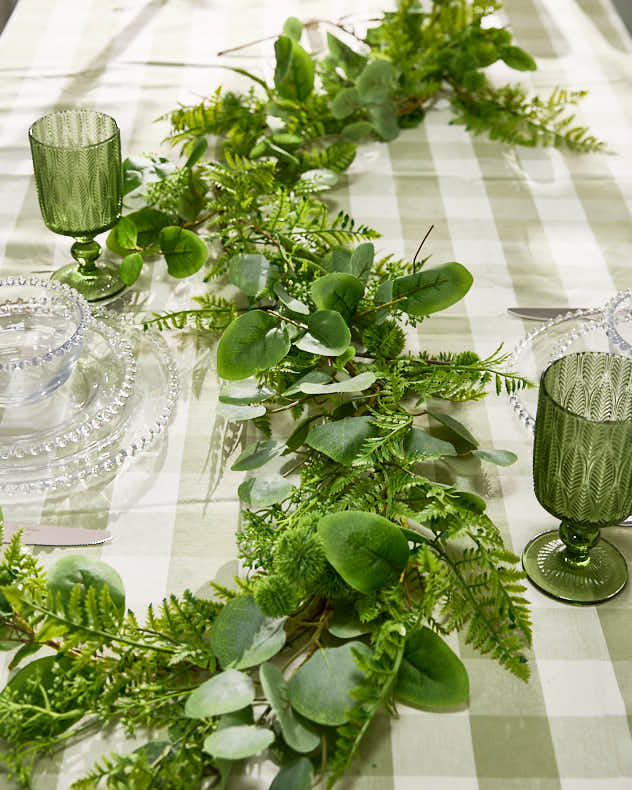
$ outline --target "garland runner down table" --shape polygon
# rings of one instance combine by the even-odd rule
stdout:
[[[446,125],[450,115],[439,107],[417,130],[406,132],[388,147],[374,142],[363,149],[337,198],[360,221],[376,226],[384,235],[375,245],[411,257],[428,224],[436,224],[429,248],[435,262],[459,259],[474,273],[475,284],[463,303],[423,323],[408,341],[435,352],[473,348],[485,357],[503,337],[509,349],[524,329],[503,315],[508,303],[598,303],[626,284],[625,247],[630,241],[625,197],[632,159],[624,146],[628,89],[613,77],[621,60],[611,47],[613,19],[608,5],[593,7],[586,18],[581,3],[563,3],[565,15],[540,18],[544,8],[524,2],[508,3],[509,18],[526,49],[543,58],[544,72],[532,75],[546,87],[568,83],[569,75],[557,73],[563,61],[549,60],[563,44],[570,49],[576,87],[592,87],[592,97],[584,112],[592,127],[618,151],[617,168],[603,156],[580,158],[548,150],[533,152],[503,147]],[[397,722],[379,719],[351,772],[361,787],[575,787],[590,778],[604,787],[624,787],[631,775],[632,750],[625,717],[629,707],[629,591],[613,603],[595,610],[567,610],[532,591],[536,654],[531,658],[532,678],[527,687],[453,637],[451,644],[466,664],[471,680],[470,707],[444,715],[404,708]],[[23,201],[2,201],[2,228],[9,228],[3,274],[23,267],[52,269],[55,242],[42,230],[28,180],[12,164],[11,147],[22,145],[21,133],[48,105],[20,107],[20,89],[36,91],[36,77],[47,75],[57,87],[56,104],[94,102],[118,116],[129,151],[155,150],[158,138],[147,122],[184,98],[182,88],[209,93],[209,72],[196,65],[229,42],[259,38],[263,20],[275,36],[285,17],[271,21],[272,12],[221,16],[226,28],[204,7],[191,16],[185,3],[147,6],[144,18],[133,8],[90,15],[88,6],[75,9],[76,31],[65,28],[71,2],[40,20],[36,3],[23,0],[2,41],[0,60],[19,75],[8,83],[5,106],[11,106],[1,162],[8,181],[22,190]],[[172,338],[190,375],[187,392],[163,453],[129,469],[111,485],[10,510],[9,517],[79,525],[108,523],[116,540],[99,555],[122,573],[132,609],[188,587],[198,592],[210,577],[226,584],[236,570],[233,532],[238,508],[233,496],[242,474],[227,473],[209,503],[205,492],[221,436],[208,437],[217,394],[208,345]],[[520,461],[506,472],[465,462],[456,467],[458,486],[484,494],[508,546],[518,550],[549,522],[532,499],[527,441],[514,424],[506,402],[489,400],[452,410],[489,446],[514,448]],[[37,769],[35,786],[45,787],[59,774],[58,787],[66,787],[92,765],[99,748],[106,752],[117,747],[92,739]],[[158,268],[144,272],[134,299],[142,312],[180,307],[187,293],[203,293],[203,285],[175,289]],[[20,37],[42,30],[42,46],[25,60]],[[189,64],[184,75],[164,79],[185,49]],[[67,45],[51,59],[52,33],[66,30]],[[623,532],[610,538],[630,557],[630,536]],[[267,786],[276,769],[263,764],[258,785]],[[224,447],[239,432],[230,424],[222,428]],[[64,552],[39,553],[46,567]],[[613,114],[605,125],[598,112],[602,105]],[[614,28],[621,48],[630,47],[621,30]],[[252,56],[244,54],[238,63],[252,70]]]

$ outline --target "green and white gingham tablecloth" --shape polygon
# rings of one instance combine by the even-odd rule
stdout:
[[[579,115],[614,151],[609,155],[573,155],[554,150],[519,149],[470,136],[462,127],[448,125],[449,110],[439,105],[418,129],[403,132],[394,143],[364,145],[336,196],[341,207],[383,232],[378,248],[410,257],[431,222],[435,227],[428,245],[433,261],[460,260],[474,273],[475,284],[463,302],[423,323],[410,341],[412,349],[472,349],[488,355],[502,339],[509,349],[531,326],[506,316],[507,305],[600,305],[618,289],[632,285],[632,42],[607,0],[507,0],[499,24],[510,23],[520,44],[536,57],[539,71],[522,75],[496,64],[491,70],[502,81],[523,77],[544,93],[558,84],[590,90]],[[21,0],[0,39],[0,274],[52,271],[68,259],[69,242],[44,228],[37,203],[26,133],[32,120],[60,106],[88,105],[110,113],[119,121],[126,156],[157,150],[169,127],[151,121],[180,103],[194,103],[221,83],[247,87],[243,79],[218,67],[217,50],[279,33],[286,16],[333,18],[348,12],[364,17],[381,8],[380,2],[309,0]],[[531,680],[527,686],[455,638],[451,642],[465,662],[471,678],[471,701],[467,711],[439,714],[402,707],[399,720],[378,719],[344,788],[353,790],[623,790],[632,787],[632,589],[631,585],[619,597],[598,607],[578,608],[562,605],[530,589],[535,629]],[[167,593],[201,589],[210,578],[228,581],[238,571],[234,536],[240,518],[236,490],[242,475],[227,471],[211,496],[209,478],[222,446],[241,445],[238,429],[215,422],[217,386],[212,345],[192,335],[170,338],[182,375],[182,396],[166,440],[107,483],[23,504],[4,505],[9,520],[108,527],[115,537],[108,546],[83,550],[112,564],[124,578],[129,605],[138,611]],[[463,406],[459,414],[487,444],[516,451],[520,461],[509,469],[490,466],[459,483],[483,494],[509,545],[518,553],[533,534],[556,525],[532,495],[529,436],[511,413],[505,398],[491,395],[485,402]],[[130,750],[137,744],[105,732],[39,767],[35,790],[64,790],[101,755],[115,748]],[[203,291],[202,281],[169,281],[157,267],[136,285],[125,306],[139,312],[185,305],[190,294]],[[235,53],[228,62],[272,76],[270,41]],[[266,788],[275,769],[264,762],[230,785],[238,790]],[[613,528],[607,536],[632,561],[632,529]],[[65,552],[55,549],[36,551],[47,566]],[[322,33],[311,33],[309,46],[323,47]],[[6,660],[0,666],[0,681],[7,679]]]

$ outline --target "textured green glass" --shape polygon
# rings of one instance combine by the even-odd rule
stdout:
[[[96,235],[112,227],[121,216],[122,200],[122,177],[120,135],[116,122],[109,115],[86,109],[68,109],[47,115],[33,123],[29,131],[29,137],[38,197],[42,215],[46,226],[54,232],[76,238],[70,252],[76,262],[66,265],[53,274],[53,278],[61,281],[79,290],[86,299],[93,301],[105,298],[124,289],[117,266],[109,263],[95,263],[101,252],[101,246],[93,239]]]
[[[559,531],[543,533],[532,540],[523,551],[523,566],[531,581],[543,591],[559,599],[575,603],[595,603],[613,597],[625,586],[628,576],[626,561],[618,550],[600,536],[600,528],[617,524],[632,512],[632,358],[596,352],[584,352],[563,357],[550,365],[541,376],[535,431],[533,466],[534,489],[537,499],[547,511],[561,520]]]

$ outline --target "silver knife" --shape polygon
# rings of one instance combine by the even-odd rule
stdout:
[[[22,533],[21,539],[23,544],[29,545],[52,546],[77,546],[102,544],[110,540],[112,536],[109,531],[51,525],[33,525],[5,524],[3,532],[3,543],[8,543],[15,534],[21,529]]]
[[[580,310],[589,310],[595,314],[601,311],[590,308],[566,307],[544,307],[540,308],[530,307],[511,307],[506,310],[511,315],[530,320],[535,320],[546,321],[568,313]]]

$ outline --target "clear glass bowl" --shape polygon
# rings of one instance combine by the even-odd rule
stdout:
[[[606,322],[606,330],[610,343],[610,349],[612,353],[616,353],[626,356],[632,356],[632,291],[628,289],[617,293],[607,304],[605,308]]]
[[[38,401],[52,392],[67,380],[81,352],[90,314],[87,302],[79,293],[60,283],[35,277],[11,277],[0,281],[0,407],[10,407]]]

